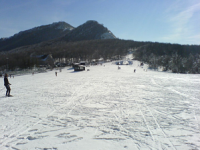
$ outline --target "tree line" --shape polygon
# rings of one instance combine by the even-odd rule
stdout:
[[[174,73],[200,73],[200,46],[194,45],[188,45],[170,44],[152,43],[140,48],[140,49],[134,52],[135,59],[142,61],[148,64],[149,64],[149,68],[153,69],[157,69],[162,66],[164,72],[170,70]]]
[[[111,59],[117,55],[123,56],[130,52],[133,52],[134,58],[138,60],[149,64],[149,67],[155,69],[161,67],[165,70],[172,70],[173,72],[186,73],[200,73],[200,46],[196,45],[184,45],[165,43],[142,42],[130,40],[112,39],[106,39],[102,40],[89,40],[74,42],[68,42],[64,40],[55,41],[50,41],[28,46],[21,47],[9,52],[9,53],[4,52],[0,53],[0,68],[2,69],[6,67],[8,61],[9,69],[13,70],[17,68],[29,68],[39,65],[38,60],[30,57],[33,52],[37,55],[52,54],[53,58],[60,60],[66,60],[66,64],[72,61],[72,57],[74,61],[85,60],[90,61],[93,59],[100,59],[98,58]]]

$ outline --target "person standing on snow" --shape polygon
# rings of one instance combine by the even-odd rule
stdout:
[[[4,86],[6,87],[7,91],[6,92],[6,96],[10,96],[10,92],[11,90],[10,85],[11,85],[8,80],[8,76],[9,75],[5,74],[4,79]]]

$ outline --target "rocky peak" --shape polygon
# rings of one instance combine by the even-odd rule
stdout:
[[[75,41],[86,40],[103,39],[115,39],[116,37],[115,38],[114,34],[101,24],[100,24],[96,21],[90,20],[85,23],[79,26],[67,34],[64,38],[65,40],[70,41]]]

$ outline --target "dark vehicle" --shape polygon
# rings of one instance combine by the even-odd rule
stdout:
[[[84,71],[85,70],[85,66],[77,64],[75,64],[74,66],[73,64],[74,71]]]

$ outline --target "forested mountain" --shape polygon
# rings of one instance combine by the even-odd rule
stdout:
[[[13,49],[19,47],[27,45],[31,45],[46,41],[55,39],[63,36],[70,32],[70,31],[74,29],[74,27],[67,23],[63,22],[57,22],[49,25],[45,25],[37,27],[24,31],[22,31],[8,38],[1,38],[0,41],[0,51],[8,51]]]
[[[57,39],[57,40],[72,41],[90,40],[101,39],[114,39],[116,38],[112,32],[96,21],[87,21],[87,22],[75,28],[67,23],[63,22],[59,22],[48,25],[41,26],[37,27],[24,31],[22,31],[8,38],[1,38],[0,41],[0,51],[8,51],[22,46],[31,45],[39,43],[46,41]]]

